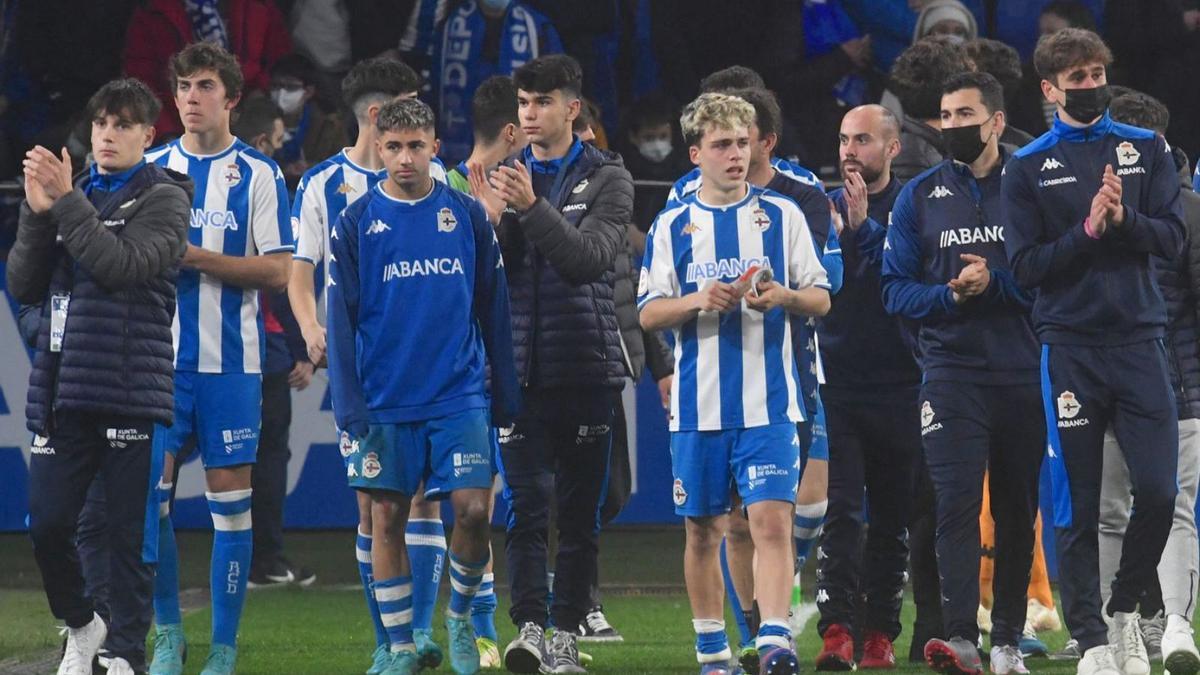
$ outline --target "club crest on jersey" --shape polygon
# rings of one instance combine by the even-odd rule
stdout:
[[[763,208],[757,208],[752,211],[752,223],[759,232],[764,232],[771,227],[771,221]]]
[[[1078,401],[1074,393],[1070,391],[1063,391],[1057,399],[1057,408],[1060,419],[1072,419],[1076,417],[1080,411],[1082,406]]]
[[[1138,162],[1140,158],[1140,154],[1130,141],[1124,141],[1116,146],[1116,154],[1119,166],[1130,166]]]
[[[920,413],[921,415],[921,426],[925,427],[929,425],[934,421],[935,413],[929,401],[925,401],[922,405]]]
[[[448,207],[444,207],[437,212],[437,227],[438,231],[448,233],[454,231],[458,222],[452,211]]]
[[[688,496],[681,479],[676,478],[673,484],[672,493],[673,501],[676,506],[682,507],[686,502]]]
[[[240,182],[242,177],[238,165],[234,162],[223,167],[220,175],[222,180],[227,187],[230,187]]]
[[[349,457],[350,455],[358,452],[359,442],[350,436],[348,432],[342,432],[339,444],[339,450],[343,458]]]
[[[337,193],[344,195],[349,194],[355,191],[355,187],[346,182],[342,182],[337,188]]]
[[[381,472],[382,468],[377,454],[373,452],[369,452],[363,459],[362,464],[362,474],[364,478],[371,479],[376,478]]]
[[[584,179],[579,183],[571,190],[572,194],[579,194],[586,190],[589,184],[588,179]]]

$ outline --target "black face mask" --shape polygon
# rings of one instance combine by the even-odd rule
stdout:
[[[941,133],[944,145],[954,160],[967,164],[974,162],[982,153],[986,147],[986,143],[981,137],[981,124],[942,129]]]
[[[1113,96],[1108,85],[1102,85],[1094,88],[1064,90],[1065,96],[1064,111],[1072,118],[1078,122],[1088,124],[1105,113]]]

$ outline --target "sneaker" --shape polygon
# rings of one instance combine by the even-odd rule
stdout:
[[[187,655],[187,645],[181,624],[155,625],[154,646],[152,662],[148,675],[181,675]]]
[[[313,584],[317,577],[315,572],[305,567],[296,564],[286,557],[281,556],[280,560],[287,569],[291,577],[293,583],[302,587],[307,587]]]
[[[1087,650],[1080,658],[1077,667],[1077,675],[1121,675],[1121,671],[1117,667],[1111,646],[1107,645],[1101,645]]]
[[[1034,629],[1039,632],[1056,632],[1062,630],[1062,622],[1056,610],[1045,606],[1041,602],[1036,599],[1029,599],[1027,605],[1027,620],[1032,624]]]
[[[990,634],[992,630],[993,624],[991,616],[991,610],[980,604],[977,609],[977,625],[980,632],[986,634]]]
[[[1011,645],[1004,646],[992,646],[990,653],[990,671],[996,675],[1008,675],[1012,674],[1027,675],[1029,671],[1024,664],[1022,651]]]
[[[580,663],[580,659],[577,646],[577,636],[569,631],[561,630],[556,630],[552,636],[548,647],[547,672],[555,674],[570,674],[587,672]]]
[[[381,675],[414,675],[422,670],[417,653],[414,651],[408,651],[392,652],[389,650],[387,654],[387,660],[385,668],[381,671]]]
[[[1080,660],[1081,656],[1078,641],[1074,639],[1070,639],[1060,650],[1049,655],[1049,659],[1053,661],[1063,661]]]
[[[210,649],[209,655],[203,668],[200,675],[233,675],[236,663],[236,648],[228,645],[215,644]]]
[[[366,675],[380,675],[387,666],[389,659],[390,652],[389,645],[386,644],[377,646],[372,655],[372,666],[366,671]]]
[[[441,649],[432,638],[432,629],[418,629],[413,631],[413,638],[419,662],[422,668],[431,669],[436,669],[443,662],[443,653]]]
[[[293,572],[282,558],[275,559],[256,565],[252,564],[250,575],[247,581],[247,589],[256,589],[285,586],[295,580]]]
[[[954,637],[949,640],[932,639],[927,642],[924,649],[924,654],[926,662],[931,669],[949,675],[982,675],[982,666],[979,652],[975,644],[961,637]]]
[[[103,643],[107,634],[107,627],[103,619],[97,614],[93,612],[93,618],[89,623],[79,628],[68,628],[66,645],[56,675],[91,675],[93,662]]]
[[[480,654],[474,636],[474,631],[469,619],[446,616],[446,623],[450,654],[451,669],[457,675],[473,675],[480,670]]]
[[[891,669],[895,667],[895,657],[893,643],[884,633],[877,631],[867,631],[864,637],[864,643],[862,656],[858,662],[858,669]]]
[[[502,666],[502,662],[498,648],[497,643],[491,639],[480,637],[475,640],[479,656],[481,669],[500,669]]]
[[[740,647],[738,655],[738,664],[742,670],[750,675],[758,675],[759,671],[759,656],[757,648],[753,643]]]
[[[1109,643],[1113,647],[1112,654],[1117,667],[1126,675],[1149,675],[1150,671],[1149,660],[1142,637],[1139,622],[1139,615],[1135,612],[1115,612],[1112,618],[1112,622],[1109,631]]]
[[[793,649],[782,647],[770,647],[764,651],[760,651],[759,672],[763,675],[796,675],[799,671],[799,661]]]
[[[504,667],[512,673],[538,673],[546,659],[546,648],[544,631],[542,627],[532,622],[526,622],[521,627],[519,634],[506,647],[503,657]]]
[[[1148,658],[1152,661],[1163,661],[1162,642],[1166,619],[1161,610],[1152,617],[1140,619],[1138,623],[1141,631]]]
[[[1161,651],[1165,668],[1170,675],[1193,675],[1200,670],[1200,654],[1197,650],[1192,627],[1181,615],[1172,615],[1167,618],[1161,641]]]
[[[714,662],[701,664],[700,671],[700,675],[745,675],[744,671],[736,664],[728,662]]]
[[[128,661],[120,657],[109,657],[107,661],[106,671],[107,675],[136,675],[136,673]]]
[[[1039,639],[1031,623],[1027,619],[1022,635],[1019,640],[1018,648],[1021,656],[1025,658],[1034,657],[1043,657],[1048,655],[1049,651],[1047,646],[1043,641]]]
[[[578,642],[623,642],[624,638],[606,619],[601,606],[598,605],[588,611],[583,622],[579,626]]]
[[[826,629],[823,635],[823,647],[816,659],[816,671],[846,671],[854,669],[854,647],[853,638],[846,624],[835,624]]]

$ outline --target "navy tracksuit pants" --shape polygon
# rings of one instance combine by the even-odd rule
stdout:
[[[93,575],[92,561],[106,556],[108,578],[107,605],[110,624],[104,650],[127,660],[137,671],[145,666],[145,639],[149,628],[154,568],[146,554],[157,551],[157,528],[146,529],[147,522],[157,522],[157,496],[153,488],[161,471],[152,453],[153,423],[147,420],[79,413],[58,413],[50,437],[34,439],[30,462],[30,535],[52,613],[74,629],[88,624],[98,604],[88,593],[104,581]],[[88,580],[84,578],[76,539],[83,533],[83,555],[90,558]],[[95,478],[103,494],[92,494],[89,515],[81,521],[81,514]]]
[[[1034,529],[1038,503],[1038,479],[1047,437],[1041,414],[1041,390],[1036,384],[992,386],[960,381],[926,381],[922,388],[920,410],[924,455],[936,497],[936,549],[942,599],[942,613],[946,637],[961,637],[974,644],[978,637],[976,610],[979,602],[980,515],[984,476],[987,469],[996,537],[992,646],[1017,646],[1026,617],[1026,595],[1035,540]]]
[[[1060,591],[1068,628],[1083,650],[1108,642],[1099,593],[1098,524],[1105,431],[1111,424],[1129,468],[1134,502],[1107,611],[1134,612],[1143,596],[1155,588],[1156,572],[1172,523],[1177,488],[1178,438],[1177,412],[1165,350],[1159,339],[1127,345],[1104,347],[1069,345],[1045,345],[1042,354],[1042,387],[1050,450],[1049,459],[1054,488],[1054,512],[1060,569]]]
[[[860,402],[845,400],[827,387],[822,390],[830,452],[827,514],[818,551],[817,602],[820,613],[818,628],[822,634],[835,623],[854,627],[860,596],[866,595],[863,631],[881,631],[893,640],[902,632],[899,620],[908,555],[908,523],[911,511],[916,470],[921,449],[917,415],[916,392],[911,388],[889,392],[873,392],[872,398]],[[869,521],[865,546],[861,545],[865,497]]]

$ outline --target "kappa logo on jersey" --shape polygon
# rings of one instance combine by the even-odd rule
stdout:
[[[191,213],[190,224],[191,228],[203,228],[207,227],[219,229],[224,229],[236,232],[240,228],[235,216],[232,211],[227,210],[221,211],[193,208]]]
[[[928,198],[937,199],[953,196],[954,193],[946,187],[942,185],[938,185],[928,194]]]
[[[383,281],[388,282],[393,280],[418,276],[443,275],[464,275],[464,268],[459,258],[431,258],[408,261],[402,261],[384,264]]]
[[[1140,154],[1130,141],[1125,141],[1116,146],[1116,154],[1119,166],[1131,166],[1137,163],[1140,158]]]
[[[336,190],[338,194],[345,195],[349,194],[355,191],[356,189],[354,186],[347,182],[343,182],[338,186]]]
[[[386,223],[378,219],[374,219],[365,232],[365,235],[371,235],[380,234],[391,229]]]
[[[586,190],[589,184],[588,179],[584,179],[579,183],[571,190],[572,194],[579,194]]]
[[[973,228],[960,228],[945,230],[939,234],[939,247],[943,249],[952,246],[982,243],[1004,242],[1003,226],[995,225]]]
[[[753,218],[751,222],[759,232],[764,232],[771,227],[771,221],[764,210],[761,208],[756,208],[752,213]]]
[[[364,478],[371,479],[375,478],[381,473],[382,467],[378,455],[374,451],[366,454],[362,461],[362,474]]]
[[[759,258],[726,258],[714,261],[700,263],[692,262],[688,264],[685,277],[688,283],[697,283],[709,279],[726,279],[739,277],[753,267],[771,268],[770,258],[764,257]]]
[[[239,167],[236,163],[231,163],[222,168],[221,174],[221,178],[225,185],[230,187],[240,182],[242,177]]]
[[[452,211],[448,207],[444,207],[437,212],[437,227],[438,231],[448,233],[453,232],[456,227],[458,222]]]
[[[1076,419],[1082,409],[1082,405],[1078,400],[1075,394],[1070,391],[1063,391],[1057,399],[1057,409],[1059,420],[1057,424],[1059,428],[1072,428],[1086,426],[1091,422],[1086,418],[1080,418]]]
[[[688,495],[681,479],[676,478],[673,484],[672,493],[673,501],[676,506],[682,507],[686,502]]]
[[[1063,164],[1053,157],[1048,157],[1043,163],[1041,170],[1042,172],[1055,169],[1063,168]]]
[[[347,466],[346,477],[351,478],[358,477],[358,471],[353,463],[349,463]]]
[[[682,234],[689,236],[694,234],[700,231],[700,227],[690,222],[682,228]]]

